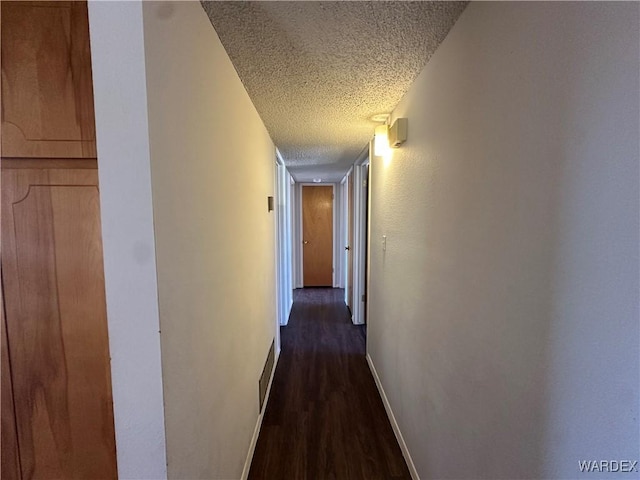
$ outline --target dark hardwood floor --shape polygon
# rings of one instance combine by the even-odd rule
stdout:
[[[365,357],[365,326],[353,326],[343,299],[345,290],[324,288],[294,290],[294,304],[288,326],[281,328],[281,353],[249,475],[249,479],[343,479],[348,480],[367,479],[411,479],[410,475],[388,419]]]

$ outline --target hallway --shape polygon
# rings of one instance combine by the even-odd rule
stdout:
[[[500,479],[516,478],[583,479],[603,461],[639,466],[640,433],[640,2],[313,2],[132,1],[2,2],[2,232],[3,325],[0,358],[2,366],[1,479],[105,477],[164,480],[221,480],[325,478]],[[303,186],[332,186],[332,275],[315,284],[343,288],[354,315],[350,324],[340,289],[299,290],[305,285],[304,251],[317,245],[304,235]],[[640,472],[605,473],[626,480]],[[262,396],[269,381],[273,388],[267,404]]]
[[[254,479],[282,478],[365,479],[409,479],[410,475],[396,440],[365,358],[365,327],[352,325],[343,299],[345,290],[324,288],[295,289],[293,306],[288,326],[281,328],[282,348],[249,476]]]

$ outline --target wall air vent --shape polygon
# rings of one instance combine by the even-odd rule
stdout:
[[[265,398],[267,390],[273,369],[275,357],[274,342],[273,339],[265,362],[265,364],[262,373],[259,380],[259,410],[262,411]]]

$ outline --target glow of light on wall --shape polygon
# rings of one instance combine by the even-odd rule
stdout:
[[[391,149],[389,145],[388,134],[388,125],[380,125],[375,128],[374,141],[374,155],[386,158],[391,156]]]

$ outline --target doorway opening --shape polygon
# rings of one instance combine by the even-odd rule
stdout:
[[[342,208],[344,240],[344,266],[345,301],[351,313],[353,324],[366,324],[367,308],[367,293],[369,234],[369,149],[365,149],[362,155],[346,175],[341,185],[344,200]]]

